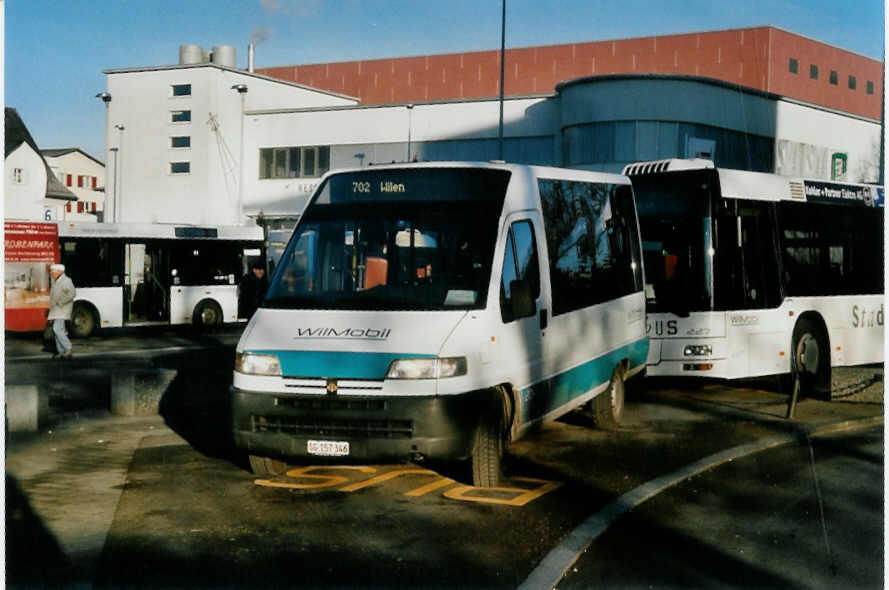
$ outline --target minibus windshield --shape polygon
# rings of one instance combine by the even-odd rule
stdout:
[[[485,304],[498,225],[509,176],[506,170],[466,168],[418,168],[345,173],[332,176],[321,187],[301,219],[274,274],[263,307],[293,309],[390,310],[445,310],[482,308]]]

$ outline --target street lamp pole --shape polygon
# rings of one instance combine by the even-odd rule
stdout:
[[[119,147],[110,147],[109,151],[113,157],[113,174],[112,187],[113,201],[116,201],[117,189],[118,158]],[[116,208],[116,202],[110,212],[112,216],[110,220],[107,219],[107,215],[103,216],[104,223],[115,222]],[[107,211],[107,191],[106,193],[106,213]],[[106,181],[106,192],[107,190],[107,179]],[[107,170],[106,172],[106,180],[107,178]]]
[[[240,137],[239,179],[237,222],[239,224],[243,223],[244,176],[244,156],[245,150],[244,137],[245,102],[246,94],[249,88],[244,84],[237,84],[230,87],[239,93],[241,98]]]
[[[120,184],[115,186],[115,196],[114,200],[115,204],[114,211],[114,222],[122,222],[122,212],[123,208],[122,195],[123,176],[122,167],[123,162],[122,155],[122,148],[123,136],[125,128],[122,124],[118,124],[114,127],[119,130],[118,153],[115,169],[115,176]],[[118,175],[118,167],[122,168]]]
[[[105,142],[105,176],[104,180],[105,194],[105,200],[103,216],[103,222],[108,222],[107,216],[110,201],[108,191],[109,184],[108,163],[110,148],[110,103],[112,99],[111,94],[107,92],[100,92],[95,97],[103,101],[105,109],[105,131],[104,136]],[[116,189],[112,187],[112,195]]]
[[[414,105],[409,103],[406,107],[408,114],[408,124],[407,147],[407,157],[406,161],[409,162],[411,161],[411,142],[412,120],[412,112]]]
[[[500,70],[499,116],[498,139],[498,159],[504,160],[503,137],[504,107],[504,90],[505,68],[505,29],[506,7],[506,0],[502,0],[501,33]]]

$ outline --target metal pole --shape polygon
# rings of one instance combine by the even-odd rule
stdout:
[[[409,162],[411,161],[411,141],[412,119],[412,110],[414,106],[413,104],[406,105],[408,116],[408,124],[407,147],[407,157],[406,161]]]
[[[499,101],[499,117],[498,140],[498,159],[504,160],[503,139],[504,103],[505,56],[505,28],[506,0],[502,0],[501,35],[500,68]]]
[[[117,156],[119,151],[117,147],[109,148],[109,150],[113,156],[113,179],[111,188],[112,190],[112,199],[111,201],[112,205],[110,213],[111,213],[111,218],[107,219],[107,215],[102,217],[106,223],[115,221],[116,211],[117,182],[118,164]],[[106,184],[106,191],[107,189],[107,182]],[[107,194],[106,199],[107,201]]]
[[[240,92],[241,102],[240,140],[239,175],[238,211],[237,212],[237,223],[241,224],[243,220],[244,179],[244,155],[245,153],[244,138],[245,100],[246,96],[246,92]]]
[[[122,152],[123,133],[125,128],[122,124],[114,126],[118,129],[120,133],[118,145],[118,154],[116,170],[115,174],[118,178],[119,184],[115,191],[115,210],[114,212],[115,222],[122,222],[122,212],[123,208],[122,196],[123,176],[122,163],[123,165]],[[117,175],[117,167],[121,168],[120,173]]]

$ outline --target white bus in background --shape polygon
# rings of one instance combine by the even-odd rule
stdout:
[[[623,380],[643,370],[647,353],[641,251],[631,186],[624,175],[503,164],[425,163],[383,166],[327,174],[302,215],[274,273],[266,299],[247,326],[237,347],[232,392],[234,441],[248,453],[255,473],[281,472],[289,458],[338,458],[344,461],[471,458],[475,485],[498,485],[503,446],[536,425],[589,403],[598,425],[616,426],[623,412]]]
[[[667,160],[629,164],[623,171],[632,181],[637,202],[645,261],[648,332],[651,338],[647,368],[647,375],[716,377],[729,379],[791,373],[801,376],[818,394],[830,395],[831,367],[882,362],[884,346],[883,273],[883,189],[876,186],[800,179],[763,173],[715,168],[710,160]]]
[[[174,324],[192,324],[204,328],[238,320],[238,284],[252,262],[263,259],[263,230],[257,226],[224,226],[208,227],[149,224],[72,223],[59,222],[58,231],[61,260],[77,290],[72,319],[72,334],[79,337],[89,336],[96,328]]]

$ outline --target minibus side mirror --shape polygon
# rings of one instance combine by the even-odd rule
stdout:
[[[536,314],[536,303],[532,288],[530,281],[522,280],[514,280],[510,282],[510,292],[512,316],[516,319],[533,316]]]

